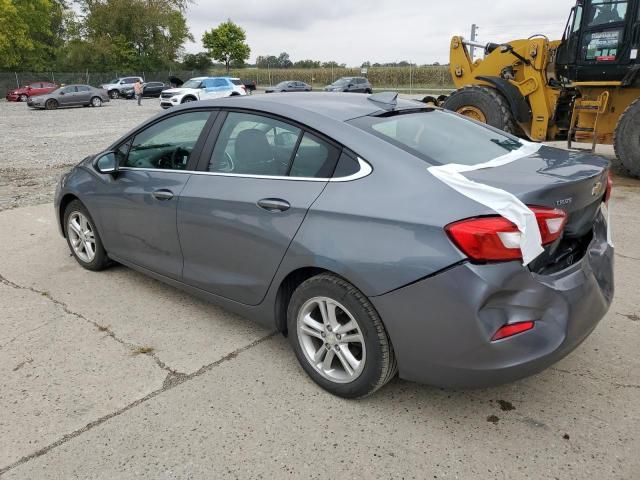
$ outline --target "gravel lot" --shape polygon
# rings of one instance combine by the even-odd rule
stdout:
[[[612,202],[613,236],[616,246],[616,300],[602,323],[574,353],[537,376],[497,388],[469,391],[444,390],[395,380],[376,394],[362,401],[346,401],[327,394],[305,376],[284,338],[221,309],[120,266],[98,273],[81,270],[58,234],[50,202],[57,176],[86,155],[101,149],[126,130],[160,110],[156,100],[147,100],[140,109],[134,102],[118,100],[98,109],[86,108],[52,111],[29,111],[25,105],[0,102],[0,245],[0,473],[1,479],[161,479],[208,478],[525,479],[640,479],[640,277],[640,181],[617,178]]]
[[[20,206],[33,205],[51,201],[59,176],[86,156],[101,150],[131,128],[161,111],[158,99],[144,99],[142,107],[138,107],[135,101],[119,100],[112,101],[99,108],[77,107],[51,111],[30,109],[23,103],[0,101],[0,151],[2,155],[0,162],[0,211]]]

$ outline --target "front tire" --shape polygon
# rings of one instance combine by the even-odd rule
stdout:
[[[640,99],[636,99],[625,109],[620,118],[614,132],[614,150],[617,158],[616,165],[621,167],[627,173],[634,177],[640,178]]]
[[[114,89],[108,92],[109,96],[111,99],[115,99],[119,98],[120,94],[119,91]]]
[[[381,319],[366,296],[355,287],[340,277],[330,274],[320,274],[305,281],[293,292],[287,311],[289,339],[302,368],[317,384],[334,395],[346,398],[357,398],[370,395],[387,383],[397,373],[397,365],[392,346]]]
[[[101,271],[109,265],[109,260],[94,222],[86,207],[78,200],[74,200],[66,207],[63,218],[65,231],[67,242],[72,254],[76,260],[83,268],[94,271]]]
[[[58,103],[55,99],[50,99],[46,101],[45,105],[45,109],[49,110],[53,110],[58,108],[59,104]]]
[[[495,127],[512,134],[517,134],[520,130],[511,111],[508,103],[504,97],[493,88],[473,85],[471,86],[466,86],[450,95],[444,103],[443,107],[447,109],[468,117],[472,119]]]
[[[19,96],[19,101],[22,102],[27,102],[28,100],[28,96],[25,94],[23,94]]]

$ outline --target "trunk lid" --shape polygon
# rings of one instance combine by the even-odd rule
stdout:
[[[468,172],[464,175],[471,180],[505,190],[515,195],[525,204],[549,207],[564,210],[568,217],[563,236],[555,243],[546,247],[545,252],[529,265],[533,271],[544,272],[554,271],[567,266],[566,262],[573,263],[587,247],[591,239],[594,222],[601,206],[607,187],[609,161],[600,156],[579,152],[569,151],[543,146],[537,153],[499,167]]]

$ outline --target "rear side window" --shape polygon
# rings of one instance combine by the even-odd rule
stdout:
[[[506,154],[523,146],[517,139],[498,132],[454,114],[437,110],[430,111],[414,112],[384,117],[362,117],[350,121],[350,123],[432,164],[453,164],[476,165]]]
[[[230,112],[227,117],[216,142],[208,170],[212,172],[233,173],[237,174],[250,175],[285,176],[289,168],[289,164],[297,143],[301,130],[291,125],[269,117],[244,113]]]
[[[324,178],[330,178],[333,171],[340,152],[337,148],[309,133],[305,133],[296,152],[289,175],[293,177]]]
[[[360,170],[360,166],[357,160],[350,155],[344,152],[340,156],[337,165],[333,174],[333,178],[337,178],[346,177],[356,174]]]

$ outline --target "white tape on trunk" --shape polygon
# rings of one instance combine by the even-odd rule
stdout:
[[[522,141],[523,147],[484,163],[473,165],[449,164],[429,167],[428,171],[437,178],[461,194],[493,210],[500,215],[515,224],[521,234],[519,244],[523,259],[523,265],[527,265],[544,251],[539,227],[534,213],[514,195],[504,190],[473,181],[465,177],[462,173],[501,166],[512,162],[535,153],[541,148],[541,144]]]

